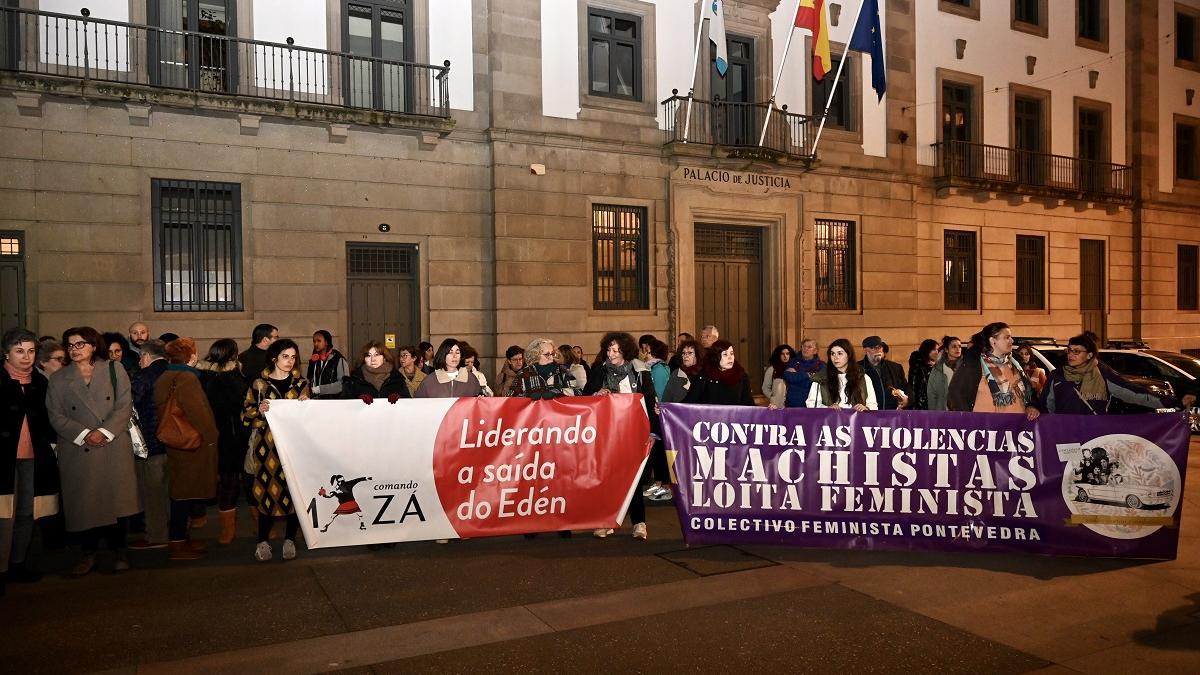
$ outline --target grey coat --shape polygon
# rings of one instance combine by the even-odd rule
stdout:
[[[90,384],[85,383],[76,364],[69,364],[50,378],[47,399],[47,411],[58,438],[56,447],[61,478],[63,511],[68,531],[75,532],[115,524],[118,518],[133,515],[141,510],[131,439],[127,427],[132,412],[132,399],[129,379],[123,367],[114,368],[116,384],[115,392],[107,361],[97,360]],[[95,430],[103,427],[115,436],[111,442],[98,449],[76,444],[75,440],[85,430]]]
[[[946,363],[946,356],[944,352],[939,356],[928,377],[927,386],[928,410],[933,411],[942,411],[947,410],[947,406],[949,383],[955,371]]]

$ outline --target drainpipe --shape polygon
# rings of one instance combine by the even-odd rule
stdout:
[[[1127,108],[1132,110],[1131,119],[1126,121],[1132,142],[1129,144],[1132,169],[1132,218],[1133,258],[1132,339],[1139,341],[1143,339],[1143,240],[1143,190],[1142,161],[1144,157],[1143,118],[1146,107],[1143,102],[1144,88],[1141,75],[1147,55],[1145,51],[1157,42],[1147,42],[1144,38],[1145,30],[1142,10],[1147,4],[1136,1],[1126,3],[1127,20],[1126,25],[1134,28],[1127,32],[1127,48],[1131,56],[1127,61],[1127,71],[1128,93],[1134,105]]]

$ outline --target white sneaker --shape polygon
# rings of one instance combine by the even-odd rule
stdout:
[[[665,486],[657,486],[654,492],[645,496],[648,500],[658,502],[671,500],[672,496],[672,491]]]
[[[660,486],[656,484],[652,484],[642,491],[643,497],[650,497],[657,492],[660,488]]]
[[[605,538],[610,535],[613,534],[614,530],[610,529],[601,528],[594,530],[593,535],[598,538]]]
[[[632,535],[634,539],[647,540],[647,524],[643,522],[634,525]]]
[[[271,560],[273,555],[271,546],[268,541],[258,542],[254,555],[255,561],[264,562]]]
[[[296,547],[293,540],[285,540],[282,546],[282,556],[283,560],[292,560],[296,558]]]

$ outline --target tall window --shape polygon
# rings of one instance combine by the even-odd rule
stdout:
[[[816,266],[816,305],[818,309],[856,309],[856,276],[855,223],[851,221],[817,219],[815,223]]]
[[[1045,237],[1017,235],[1016,240],[1016,309],[1021,310],[1045,310]]]
[[[857,131],[857,116],[853,94],[854,70],[855,61],[852,56],[846,55],[847,61],[836,89],[833,89],[834,75],[838,70],[842,56],[832,54],[830,72],[821,80],[812,79],[810,108],[817,116],[824,112],[827,102],[829,106],[825,128],[852,131]],[[830,100],[830,91],[834,94]]]
[[[1107,21],[1106,12],[1107,0],[1077,0],[1077,37],[1080,42],[1099,43],[1091,46],[1106,48],[1107,38]]]
[[[1200,247],[1193,245],[1179,245],[1177,256],[1177,310],[1195,310],[1200,309],[1200,288],[1198,284],[1200,280]]]
[[[599,9],[588,9],[589,58],[589,90],[591,94],[621,98],[641,100],[641,19],[636,16]]]
[[[239,311],[243,309],[243,288],[240,201],[239,184],[158,179],[152,179],[152,201],[155,311]]]
[[[944,235],[944,276],[945,310],[977,310],[977,274],[976,233],[969,231],[945,230]]]
[[[1176,122],[1175,131],[1175,154],[1176,178],[1182,180],[1200,180],[1200,145],[1198,145],[1198,131],[1200,124],[1185,122]]]
[[[1012,0],[1012,29],[1020,31],[1030,33],[1044,37],[1048,36],[1047,5],[1047,0]]]
[[[415,88],[414,73],[399,62],[412,60],[412,34],[407,12],[407,0],[345,0],[343,44],[346,52],[356,58],[343,58],[344,95],[349,105],[354,107],[393,111],[412,111],[411,100]]]
[[[1175,39],[1176,51],[1176,60],[1182,65],[1195,67],[1200,65],[1200,37],[1198,29],[1200,22],[1200,14],[1184,11],[1177,8],[1175,17],[1176,21]]]
[[[649,307],[647,208],[641,207],[606,205],[593,205],[593,296],[595,309],[645,309]]]
[[[236,0],[149,0],[147,18],[150,25],[164,30],[151,32],[148,36],[152,83],[168,87],[187,88],[218,92],[231,92],[236,90],[237,79],[236,68],[237,62],[236,43],[225,37],[236,37]],[[190,31],[190,35],[176,31]]]

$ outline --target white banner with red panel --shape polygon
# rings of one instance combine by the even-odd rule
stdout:
[[[511,398],[421,399],[365,404],[361,401],[272,401],[267,417],[309,548],[618,527],[647,459],[649,426],[640,395],[614,395],[602,397],[571,397],[545,401]]]

